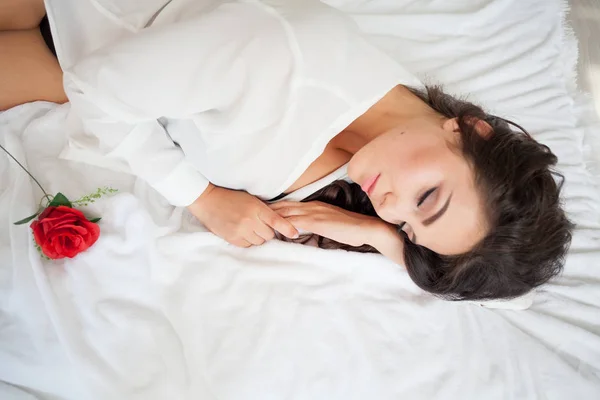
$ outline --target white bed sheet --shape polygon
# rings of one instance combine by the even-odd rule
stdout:
[[[587,140],[600,134],[596,120],[583,118],[591,104],[576,94],[574,85],[575,45],[562,26],[565,6],[560,0],[476,0],[461,2],[391,0],[361,1],[329,1],[353,15],[361,27],[379,44],[420,76],[445,83],[449,90],[466,94],[527,127],[558,154],[567,180],[565,193],[567,208],[578,226],[563,276],[541,289],[528,311],[489,310],[471,304],[442,302],[417,290],[404,271],[381,257],[323,250],[275,242],[249,250],[233,249],[194,223],[182,210],[168,207],[152,190],[132,177],[56,159],[64,142],[63,130],[68,107],[36,102],[0,114],[1,143],[27,164],[49,191],[62,191],[72,198],[109,184],[121,192],[89,208],[103,217],[101,239],[92,249],[73,260],[46,263],[39,258],[27,229],[10,223],[32,212],[38,199],[31,182],[5,157],[0,157],[0,327],[0,399],[399,399],[502,399],[563,398],[596,399],[600,394],[600,238],[599,181],[588,166]]]
[[[569,0],[569,4],[571,8],[569,15],[569,21],[577,36],[578,40],[579,57],[577,70],[578,72],[578,85],[583,92],[593,97],[587,114],[593,119],[600,118],[600,40],[600,1],[594,0]],[[589,156],[594,159],[595,169],[600,174],[600,134],[594,137],[588,137],[586,141],[586,146],[594,153]]]
[[[598,39],[600,36],[600,3],[596,0],[569,0],[569,4],[571,8],[569,15],[569,21],[578,37],[579,45],[578,82],[582,90],[591,94],[595,97],[595,107],[598,115],[600,116],[600,43]]]

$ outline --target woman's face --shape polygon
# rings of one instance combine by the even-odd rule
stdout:
[[[378,215],[384,220],[393,224],[402,225],[410,240],[439,254],[446,255],[460,254],[468,251],[485,236],[487,228],[482,203],[474,182],[474,173],[459,149],[460,136],[455,118],[437,123],[425,120],[409,122],[386,132],[370,142],[353,156],[348,167],[349,177],[363,188],[368,195]]]

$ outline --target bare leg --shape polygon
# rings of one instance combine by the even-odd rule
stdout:
[[[0,110],[5,110],[16,105],[38,100],[42,100],[60,103],[67,101],[62,84],[62,72],[57,61],[45,44],[40,32],[38,26],[45,13],[42,0],[0,0]]]
[[[0,31],[9,30],[26,30],[36,28],[39,24],[45,14],[45,9],[43,0],[0,0]]]

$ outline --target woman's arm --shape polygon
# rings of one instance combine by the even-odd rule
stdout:
[[[396,264],[404,266],[404,242],[400,234],[396,231],[395,227],[381,220],[374,222],[373,233],[371,234],[367,244],[368,244],[376,249],[387,258],[395,262]]]
[[[124,170],[141,178],[161,194],[172,204],[178,206],[187,206],[193,203],[208,186],[208,180],[186,160],[183,151],[175,145],[157,118],[145,117],[140,111],[129,111],[131,107],[120,102],[116,98],[108,100],[101,97],[96,90],[85,82],[79,81],[77,75],[65,71],[65,89],[71,103],[71,111],[75,120],[80,123],[70,126],[68,150],[63,153],[65,158],[87,163],[96,164],[113,169]],[[103,106],[109,102],[109,107]]]

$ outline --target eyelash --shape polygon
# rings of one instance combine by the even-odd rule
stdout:
[[[417,207],[421,206],[422,203],[433,193],[439,188],[437,186],[426,191],[419,199],[417,205]]]
[[[438,187],[434,187],[426,191],[419,199],[417,205],[417,207],[421,206],[424,201],[432,194],[437,190],[438,190]],[[406,223],[405,221],[401,223],[400,223],[397,228],[399,232],[400,233],[404,233],[408,238],[408,234],[404,229],[405,225],[406,227]],[[411,239],[409,238],[409,240],[413,240]]]

